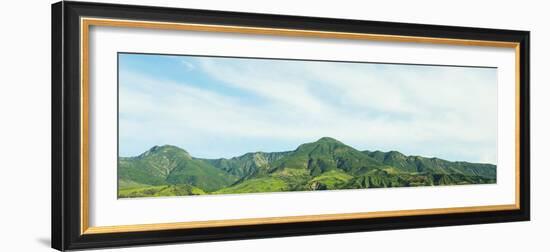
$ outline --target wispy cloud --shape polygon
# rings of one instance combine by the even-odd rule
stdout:
[[[271,151],[290,150],[302,143],[315,140],[323,136],[331,136],[360,149],[398,150],[405,153],[440,157],[453,160],[496,162],[496,69],[398,65],[318,62],[198,57],[174,57],[192,66],[192,71],[185,74],[165,74],[176,77],[168,79],[148,71],[146,66],[136,67],[130,64],[132,57],[120,60],[120,147],[122,155],[135,155],[156,144],[176,144],[201,157],[229,157],[256,150]],[[147,56],[157,63],[162,56]],[[182,67],[179,71],[187,71],[191,68]]]
[[[191,63],[185,60],[182,60],[180,61],[182,65],[184,70],[187,71],[193,71],[195,68],[195,66]]]

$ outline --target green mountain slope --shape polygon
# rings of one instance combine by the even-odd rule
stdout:
[[[150,186],[144,186],[136,188],[127,188],[119,190],[119,197],[124,198],[147,197],[177,196],[196,195],[202,195],[207,193],[196,187],[189,185],[185,184],[183,185],[172,185]]]
[[[407,156],[396,151],[385,152],[377,151],[359,151],[333,138],[325,137],[315,142],[303,144],[293,151],[267,153],[263,152],[255,152],[228,159],[206,159],[194,158],[184,150],[174,146],[156,146],[136,157],[127,158],[119,157],[119,197],[146,197],[182,195],[219,194],[319,190],[425,186],[496,183],[496,165],[461,162],[452,162],[437,158],[428,158],[417,156]]]
[[[385,152],[377,151],[372,152],[366,151],[362,152],[377,160],[387,165],[409,172],[444,174],[461,174],[471,176],[479,176],[487,178],[496,178],[496,166],[489,164],[482,164],[463,162],[452,162],[436,158],[428,158],[417,156],[406,156],[403,154],[396,151]]]
[[[238,178],[203,161],[192,158],[186,151],[174,146],[164,145],[166,146],[156,146],[144,153],[136,157],[130,158],[120,158],[118,170],[119,185],[119,189],[132,188],[131,184],[140,184],[145,186],[166,185],[191,185],[207,192],[217,190],[227,186],[235,182]]]
[[[260,170],[267,170],[271,163],[289,155],[293,153],[289,151],[290,152],[278,152],[268,153],[262,152],[248,153],[241,156],[228,159],[223,158],[219,159],[199,159],[240,178],[247,177],[254,174]]]
[[[279,178],[266,176],[261,178],[255,178],[243,181],[230,187],[224,188],[213,193],[216,194],[226,194],[247,193],[268,192],[272,192],[291,191],[288,183],[283,180]]]
[[[309,171],[310,175],[315,176],[327,171],[334,169],[340,169],[351,174],[360,174],[372,169],[382,167],[382,163],[332,138],[324,137],[315,142],[300,145],[293,153],[285,157],[274,162],[272,166],[274,170],[279,170],[287,168],[296,169],[305,169]]]

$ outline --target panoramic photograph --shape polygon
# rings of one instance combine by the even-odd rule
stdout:
[[[128,198],[285,192],[385,188],[431,186],[449,186],[497,183],[497,69],[489,67],[423,65],[290,59],[280,59],[127,53],[118,53],[118,198]]]

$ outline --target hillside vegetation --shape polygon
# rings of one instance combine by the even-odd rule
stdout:
[[[496,183],[496,165],[464,162],[452,162],[437,158],[429,158],[418,156],[407,156],[396,151],[385,152],[377,151],[359,151],[332,138],[324,137],[315,142],[303,144],[293,151],[266,153],[262,152],[248,153],[241,156],[228,159],[208,159],[194,158],[186,151],[178,147],[167,145],[154,147],[139,156],[119,158],[118,175],[118,194],[119,198],[221,194],[322,190],[398,187],[479,184]]]

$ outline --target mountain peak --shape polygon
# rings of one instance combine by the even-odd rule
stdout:
[[[167,145],[168,144],[164,145],[159,145],[161,146],[156,145],[149,150],[152,151],[157,151],[155,152],[164,151],[175,150],[186,151],[176,146],[172,145]]]
[[[403,154],[397,151],[390,151],[386,153],[388,154],[387,155],[391,157],[405,158],[406,156]]]
[[[323,137],[316,141],[318,143],[336,143],[341,144],[343,143],[333,138],[329,137]]]
[[[159,155],[168,154],[173,154],[177,153],[185,155],[183,156],[191,157],[189,153],[185,150],[173,145],[160,145],[162,146],[155,145],[150,149],[139,156],[142,157],[149,156],[155,154]]]
[[[326,150],[338,148],[343,148],[350,147],[333,138],[329,137],[323,137],[318,140],[314,142],[306,143],[301,145],[296,149],[299,151],[311,151],[318,147],[323,147],[324,150]]]

